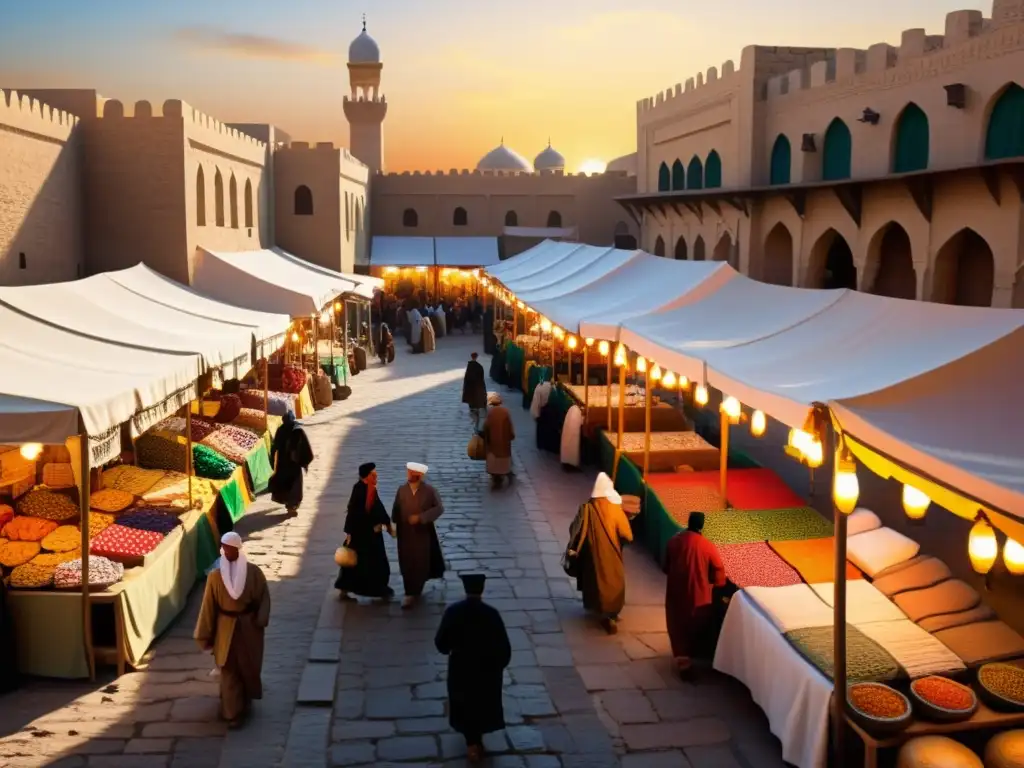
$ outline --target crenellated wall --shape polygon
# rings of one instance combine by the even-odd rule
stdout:
[[[82,146],[80,125],[77,117],[15,90],[0,90],[0,285],[23,285],[71,280],[81,275],[84,268],[82,225],[82,191],[81,184]]]

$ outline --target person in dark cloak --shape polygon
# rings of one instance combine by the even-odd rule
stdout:
[[[487,391],[483,366],[478,361],[478,354],[474,351],[465,371],[462,395],[462,402],[468,405],[474,424],[474,430],[480,430],[481,411],[486,411],[487,405]]]
[[[486,577],[482,574],[461,575],[467,598],[448,607],[445,612],[435,638],[435,645],[439,653],[449,656],[447,682],[450,727],[465,737],[469,762],[479,762],[484,756],[483,735],[503,729],[505,725],[502,696],[503,672],[511,660],[511,647],[506,628],[499,611],[482,600]]]
[[[492,356],[489,374],[491,379],[502,386],[507,383],[508,379],[505,361],[505,354],[502,345],[497,345]]]
[[[16,665],[14,661],[17,657],[13,619],[9,604],[7,588],[2,578],[0,578],[0,658],[6,660],[0,667],[0,693],[11,691],[18,687],[20,682]]]
[[[536,445],[539,450],[555,453],[560,453],[562,432],[565,416],[555,398],[550,398],[542,409],[536,424]]]
[[[398,489],[392,509],[391,519],[397,530],[398,557],[405,593],[402,609],[411,609],[420,597],[427,581],[442,578],[446,567],[434,522],[445,512],[442,502],[436,488],[422,481],[429,468],[425,464],[410,461],[407,465],[407,482]]]
[[[315,458],[308,438],[302,427],[296,420],[295,415],[292,411],[288,411],[272,442],[270,453],[270,461],[275,470],[269,482],[273,502],[285,505],[289,516],[295,516],[303,498],[303,475]]]
[[[344,530],[346,535],[345,546],[354,551],[357,556],[356,566],[349,568],[340,568],[334,587],[338,589],[342,600],[352,600],[354,595],[379,599],[389,599],[395,592],[389,587],[390,567],[382,533],[386,530],[391,536],[395,535],[391,522],[377,490],[378,477],[375,463],[366,463],[359,467],[359,480],[353,487],[349,500]]]
[[[386,365],[394,360],[395,350],[393,335],[388,324],[384,322],[380,328],[380,334],[378,348],[378,354],[382,365]]]

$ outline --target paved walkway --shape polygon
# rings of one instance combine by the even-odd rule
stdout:
[[[486,599],[502,611],[515,649],[505,688],[507,730],[487,738],[496,768],[604,767],[757,768],[782,765],[778,743],[768,734],[766,721],[740,685],[715,675],[696,686],[682,683],[672,674],[663,611],[663,577],[640,547],[627,550],[628,600],[617,637],[609,637],[586,616],[559,564],[569,522],[592,485],[592,476],[563,473],[555,457],[535,451],[533,424],[514,393],[507,397],[520,437],[516,444],[517,484],[492,493],[482,467],[464,456],[471,423],[458,401],[465,361],[480,341],[456,336],[441,340],[436,355],[400,356],[393,367],[374,367],[353,380],[354,396],[305,422],[318,458],[310,473],[302,513],[292,521],[267,500],[260,500],[239,525],[249,557],[264,569],[271,583],[273,610],[264,669],[265,695],[246,729],[228,733],[217,719],[217,687],[209,655],[198,653],[190,638],[200,595],[196,590],[188,611],[157,644],[145,669],[94,685],[36,681],[17,694],[0,699],[0,766],[47,766],[103,768],[244,768],[355,766],[463,766],[464,746],[445,719],[444,660],[433,649],[433,635],[445,604],[463,595],[458,572],[483,570],[488,576]],[[421,606],[409,613],[393,605],[340,604],[330,588],[335,576],[332,554],[341,540],[345,504],[360,462],[376,461],[386,502],[404,477],[405,461],[425,461],[447,509],[437,525],[450,569],[445,581],[432,583]],[[298,705],[300,682],[305,692],[324,682],[321,670],[336,671],[333,704],[317,707]],[[335,642],[341,636],[340,662],[306,667],[313,641]],[[393,561],[392,586],[401,594],[401,580]]]

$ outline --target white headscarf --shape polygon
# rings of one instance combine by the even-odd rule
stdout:
[[[242,539],[236,532],[228,532],[221,537],[221,544],[234,547],[239,550],[239,554],[234,563],[225,557],[223,547],[221,548],[220,569],[222,580],[228,593],[233,600],[238,600],[243,592],[246,584],[247,570],[247,561],[242,546]]]
[[[597,477],[591,494],[591,498],[605,498],[614,504],[621,505],[622,499],[620,495],[615,491],[613,482],[609,476],[602,471]]]

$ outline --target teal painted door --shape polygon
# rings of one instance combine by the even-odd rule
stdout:
[[[672,190],[685,190],[685,170],[683,165],[679,159],[676,159],[672,167],[671,176]]]
[[[780,135],[776,140],[772,150],[770,166],[770,185],[782,185],[789,184],[791,180],[791,167],[792,163],[791,144],[786,136]]]
[[[852,137],[849,129],[841,119],[836,118],[831,123],[825,134],[823,150],[822,173],[823,180],[830,181],[848,179],[851,174],[852,144]]]
[[[986,136],[985,159],[992,160],[1019,157],[1024,156],[1024,89],[1013,83],[997,101],[990,115]]]
[[[893,159],[893,173],[905,173],[927,169],[929,162],[929,122],[925,113],[915,104],[911,103],[904,110],[898,122]]]
[[[703,168],[701,160],[695,156],[690,162],[687,171],[687,189],[699,190],[703,188]]]
[[[704,173],[704,189],[713,189],[721,187],[722,183],[722,168],[721,159],[717,151],[712,150],[708,156],[705,164]]]
[[[670,175],[668,166],[664,162],[660,165],[658,179],[658,191],[670,191],[671,188],[670,183]]]

